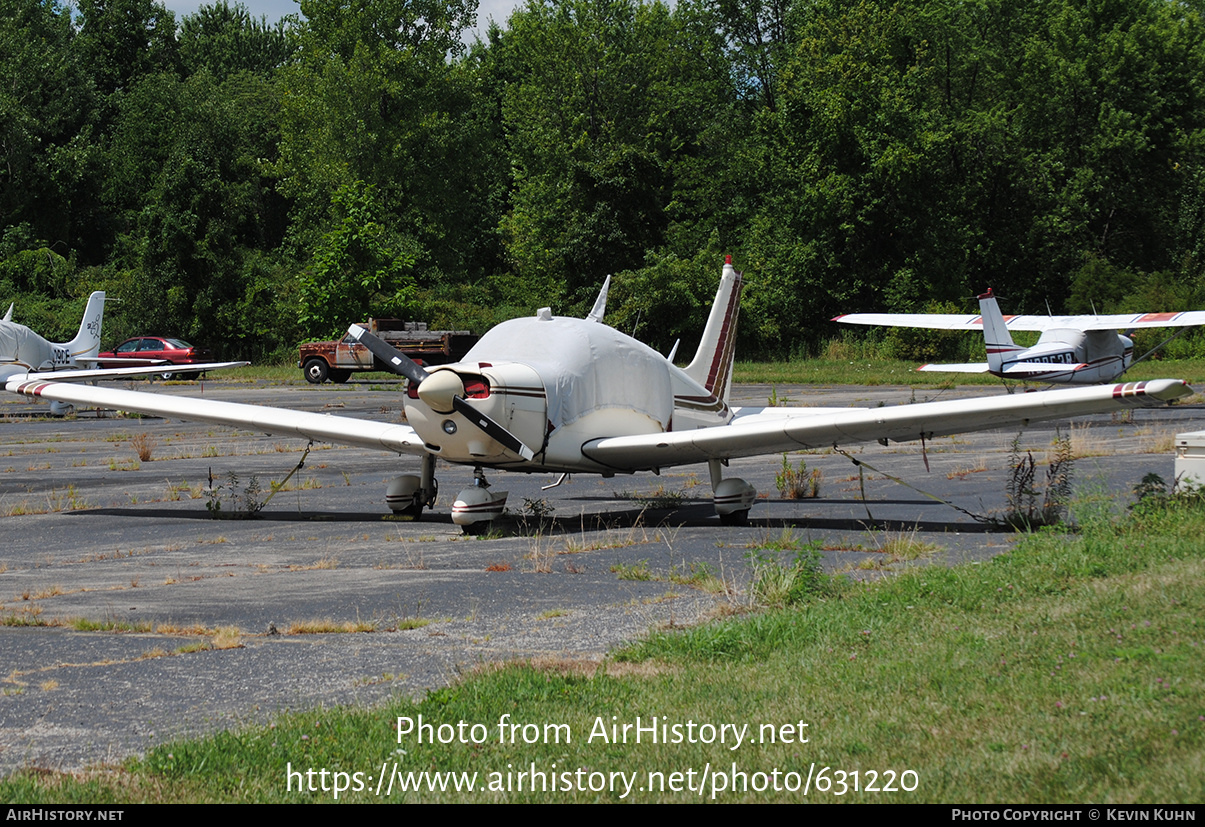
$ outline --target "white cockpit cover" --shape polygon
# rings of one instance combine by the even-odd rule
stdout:
[[[516,319],[499,325],[487,332],[464,357],[462,363],[491,363],[515,362],[534,368],[543,379],[547,396],[547,415],[554,428],[570,424],[593,411],[606,408],[632,410],[648,415],[664,429],[669,423],[673,410],[672,386],[666,359],[651,348],[603,324],[576,318],[549,317]]]

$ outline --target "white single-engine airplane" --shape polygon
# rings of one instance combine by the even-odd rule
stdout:
[[[1143,328],[1191,327],[1205,324],[1205,311],[1077,316],[1003,316],[991,289],[979,296],[981,315],[865,313],[837,316],[833,321],[849,324],[922,328],[944,330],[980,330],[984,333],[987,363],[925,364],[916,370],[938,372],[989,373],[1001,378],[1034,380],[1054,384],[1096,384],[1117,380],[1134,362],[1132,340],[1116,331]],[[1038,343],[1029,349],[1013,343],[1009,330],[1042,331]],[[1160,348],[1155,348],[1136,361],[1142,361]]]
[[[555,317],[544,307],[534,317],[508,321],[490,330],[459,363],[423,368],[357,325],[349,331],[395,372],[408,378],[407,424],[394,424],[245,404],[80,386],[33,378],[10,380],[6,389],[26,396],[135,411],[421,456],[421,475],[401,475],[389,483],[386,500],[392,510],[418,516],[436,500],[435,459],[475,467],[475,485],[460,492],[452,505],[452,520],[470,532],[485,526],[502,512],[508,493],[491,490],[484,477],[485,468],[531,473],[590,473],[608,476],[707,462],[717,511],[723,523],[743,523],[757,493],[746,481],[723,475],[729,459],[870,441],[911,440],[1168,402],[1191,392],[1183,381],[1171,380],[879,408],[731,408],[728,403],[737,317],[743,283],[728,259],[696,356],[684,370],[638,341],[602,323],[602,295],[587,319]]]
[[[162,368],[150,367],[158,362],[146,360],[148,366],[111,369],[97,369],[104,309],[105,293],[97,290],[90,295],[78,333],[70,342],[53,344],[25,326],[12,321],[13,304],[0,321],[0,381],[25,380],[53,375],[57,381],[86,381],[104,378],[114,378],[159,372]],[[58,417],[72,412],[72,404],[51,400],[51,412]],[[198,370],[206,370],[245,364],[237,362],[197,365]]]

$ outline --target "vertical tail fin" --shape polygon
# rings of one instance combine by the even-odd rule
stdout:
[[[997,373],[1002,371],[1005,357],[1023,349],[1014,344],[1002,313],[999,308],[997,300],[990,288],[987,292],[979,296],[980,309],[985,339],[986,356],[990,372]]]
[[[104,309],[105,295],[104,291],[96,291],[90,295],[79,330],[75,338],[64,345],[70,355],[77,359],[95,358],[99,352]]]
[[[587,321],[601,322],[605,314],[605,312],[611,276],[607,275],[603,285],[589,314],[585,317]]]
[[[743,283],[742,276],[732,267],[731,256],[727,256],[718,290],[695,357],[684,372],[718,398],[727,402],[733,367],[737,323]]]

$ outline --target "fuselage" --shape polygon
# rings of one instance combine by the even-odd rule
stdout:
[[[408,421],[432,453],[449,462],[534,472],[610,473],[614,470],[582,456],[581,445],[602,436],[628,436],[724,425],[733,417],[728,405],[645,344],[599,322],[540,314],[535,317],[512,320],[490,330],[459,363],[433,367],[423,388],[445,370],[455,373],[464,387],[463,398],[477,410],[496,421],[530,447],[536,456],[530,463],[485,434],[458,411],[436,410],[412,388],[406,406]]]
[[[1133,343],[1128,337],[1106,330],[1053,329],[1043,332],[1037,344],[1030,348],[1013,347],[1004,353],[1001,367],[990,372],[1003,378],[1023,378],[1059,384],[1098,384],[1110,382],[1121,376],[1133,362]],[[1024,365],[1024,372],[1018,372],[1014,367]],[[1050,365],[1049,370],[1043,370],[1043,365]]]
[[[67,345],[49,342],[23,325],[12,322],[0,322],[0,376],[5,377],[32,371],[47,371],[77,369],[81,366]]]

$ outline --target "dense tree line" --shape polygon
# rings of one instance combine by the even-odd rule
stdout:
[[[396,315],[476,330],[547,303],[562,313],[583,313],[605,275],[615,275],[609,321],[663,349],[698,335],[724,253],[731,253],[751,279],[743,317],[744,353],[801,353],[835,332],[825,320],[841,311],[970,307],[967,298],[991,285],[1013,312],[1187,308],[1205,300],[1205,53],[1199,3],[1162,0],[679,0],[674,7],[635,0],[532,0],[472,47],[461,40],[476,17],[476,0],[300,0],[301,16],[271,24],[223,1],[178,20],[155,0],[80,0],[75,10],[54,0],[0,0],[0,298],[17,302],[16,318],[55,338],[68,338],[89,291],[103,288],[120,301],[109,308],[106,340],[141,332],[180,335],[231,357],[285,356],[302,337],[326,336],[367,315]]]

